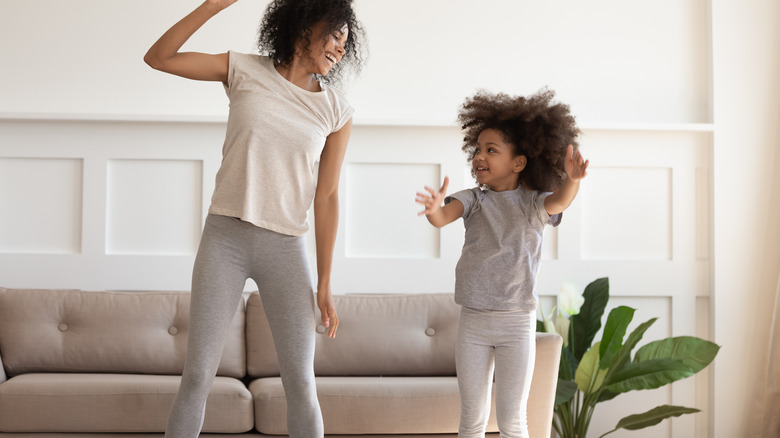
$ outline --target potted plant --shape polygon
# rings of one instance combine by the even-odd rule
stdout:
[[[601,326],[601,320],[609,298],[609,278],[600,278],[589,284],[581,295],[570,285],[564,285],[558,297],[557,310],[546,316],[542,309],[542,321],[537,321],[537,330],[560,334],[564,340],[561,355],[554,411],[553,428],[561,438],[585,438],[594,410],[599,402],[610,400],[623,393],[634,390],[654,389],[693,375],[708,365],[715,357],[720,347],[713,343],[699,338],[686,336],[668,338],[643,345],[631,358],[631,353],[640,341],[644,333],[658,318],[653,318],[641,324],[624,339],[627,329],[633,318],[635,309],[625,306],[616,307],[609,312],[600,341],[592,343]],[[658,424],[664,419],[700,411],[696,409],[678,406],[662,405],[636,415],[631,415],[620,420],[614,429],[602,435],[607,435],[620,429],[635,430]]]

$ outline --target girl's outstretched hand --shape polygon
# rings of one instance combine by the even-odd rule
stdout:
[[[440,209],[446,194],[446,192],[449,182],[448,177],[445,177],[441,188],[437,191],[430,187],[425,186],[425,189],[429,194],[418,192],[416,198],[416,202],[423,205],[426,208],[417,215],[430,215],[435,213]]]
[[[571,181],[579,181],[587,176],[587,168],[590,160],[585,160],[578,149],[575,153],[573,146],[569,144],[564,162],[566,174]]]

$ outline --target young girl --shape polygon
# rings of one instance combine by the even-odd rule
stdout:
[[[579,131],[567,105],[553,102],[554,92],[543,90],[529,97],[514,97],[504,94],[479,93],[466,100],[459,113],[459,120],[465,132],[463,150],[469,155],[478,187],[445,196],[449,180],[446,176],[440,191],[425,186],[426,193],[418,193],[416,201],[426,207],[422,212],[434,226],[441,227],[463,217],[465,227],[465,241],[456,270],[455,301],[462,306],[456,351],[456,365],[461,401],[460,438],[484,437],[490,409],[491,387],[495,376],[497,420],[501,438],[528,437],[526,410],[535,356],[535,313],[537,302],[535,283],[541,252],[542,235],[546,225],[558,226],[562,213],[573,202],[588,166],[576,148]]]
[[[215,188],[193,270],[188,350],[180,387],[171,410],[165,437],[170,438],[196,438],[202,426],[206,400],[220,361],[226,330],[235,314],[247,278],[255,279],[267,314],[276,347],[288,409],[289,437],[308,438],[323,437],[323,424],[315,387],[313,365],[315,341],[314,296],[303,235],[307,230],[307,209],[314,203],[317,261],[317,303],[330,337],[334,337],[339,323],[331,296],[330,277],[338,218],[338,181],[351,130],[353,109],[342,94],[327,84],[343,65],[361,66],[358,49],[360,31],[350,0],[274,0],[267,6],[257,41],[264,56],[232,52],[213,54],[180,51],[181,47],[204,23],[237,0],[207,0],[162,35],[143,58],[153,68],[187,78],[222,83],[231,102],[221,166],[217,174]]]

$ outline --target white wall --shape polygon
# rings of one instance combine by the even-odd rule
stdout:
[[[372,55],[367,69],[349,91],[360,120],[375,122],[452,123],[459,102],[478,87],[526,94],[546,85],[558,91],[561,98],[572,105],[583,122],[709,123],[707,52],[707,19],[703,0],[666,0],[637,4],[616,0],[544,2],[492,0],[487,3],[459,0],[398,0],[392,6],[366,0],[358,0],[355,5],[368,33]],[[2,1],[0,22],[4,65],[0,113],[117,116],[163,116],[177,118],[223,117],[227,112],[221,87],[187,82],[152,71],[140,61],[145,51],[164,30],[196,4],[198,0],[146,0],[122,1],[80,0],[70,3],[47,0],[29,0],[22,2]],[[242,0],[210,21],[184,48],[218,53],[228,49],[251,51],[264,0]]]
[[[698,407],[703,413],[666,422],[631,436],[743,436],[751,421],[750,396],[756,388],[768,318],[764,313],[780,267],[780,234],[775,229],[780,188],[773,173],[778,161],[778,8],[774,1],[670,0],[637,3],[614,0],[542,2],[523,1],[403,0],[392,3],[356,0],[372,51],[364,73],[346,89],[357,110],[355,129],[342,174],[342,213],[333,271],[335,292],[450,292],[463,231],[459,222],[438,232],[415,214],[414,191],[449,174],[455,189],[470,185],[454,119],[459,102],[479,88],[526,94],[548,84],[571,107],[584,129],[582,149],[592,161],[592,172],[560,228],[548,231],[538,286],[547,310],[564,278],[583,285],[600,276],[611,277],[613,305],[626,304],[637,308],[636,323],[660,317],[645,339],[691,334],[712,339],[723,347],[712,369],[670,388],[624,396],[598,410],[591,431],[603,434],[621,417],[667,403]],[[0,3],[0,184],[0,286],[98,289],[187,289],[199,230],[213,189],[227,109],[222,86],[188,81],[152,71],[140,61],[158,35],[198,3],[188,0],[77,1],[31,0]],[[209,23],[185,47],[190,51],[252,50],[257,21],[266,1],[242,0]],[[775,216],[763,213],[769,204]]]

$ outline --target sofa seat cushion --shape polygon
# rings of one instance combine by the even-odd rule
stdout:
[[[458,433],[460,400],[456,377],[450,376],[431,377],[316,377],[317,388],[326,434],[423,434]],[[287,433],[286,420],[286,402],[280,378],[269,377],[255,380],[248,387],[255,401],[256,428],[261,433],[274,435]],[[488,431],[497,431],[495,414],[491,413]]]
[[[109,374],[50,374],[23,374],[12,378],[0,385],[0,432],[164,432],[169,410],[179,385],[180,377],[176,376]],[[253,403],[251,394],[240,380],[227,377],[216,377],[208,398],[203,432],[240,433],[250,431],[254,425]]]

